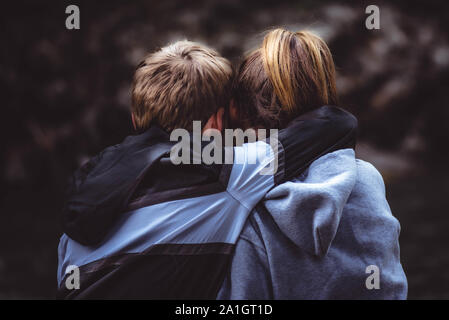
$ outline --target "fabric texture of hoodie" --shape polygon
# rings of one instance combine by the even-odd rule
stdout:
[[[305,172],[295,179],[284,183],[272,189],[250,215],[237,242],[231,267],[218,295],[218,299],[407,299],[407,280],[400,262],[399,242],[400,224],[392,214],[385,195],[385,187],[381,175],[371,164],[355,158],[354,149],[344,149],[325,155],[313,162]]]

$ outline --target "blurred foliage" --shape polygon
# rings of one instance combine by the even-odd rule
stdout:
[[[130,85],[135,66],[146,54],[171,41],[186,38],[203,42],[217,49],[236,64],[246,51],[259,44],[265,30],[275,26],[284,26],[292,30],[304,28],[315,30],[327,40],[338,67],[338,85],[342,104],[358,116],[360,123],[360,141],[380,150],[381,158],[387,152],[404,160],[415,174],[391,182],[389,197],[394,212],[401,220],[403,231],[402,245],[405,268],[410,280],[410,297],[448,297],[442,288],[445,284],[432,277],[433,267],[444,271],[449,265],[449,261],[435,258],[449,245],[444,228],[449,219],[441,215],[446,205],[443,195],[449,191],[445,179],[448,174],[437,174],[449,160],[448,141],[449,36],[448,3],[443,1],[376,1],[381,10],[381,29],[372,31],[365,28],[365,7],[372,2],[314,1],[217,1],[118,1],[17,1],[4,4],[0,13],[2,48],[0,54],[0,83],[4,99],[0,121],[0,138],[2,150],[0,179],[2,183],[0,229],[0,297],[52,297],[56,284],[56,245],[60,232],[58,212],[63,198],[63,191],[68,175],[84,161],[108,145],[118,143],[127,135],[132,134],[128,109]],[[65,29],[65,7],[76,3],[81,9],[81,30]],[[432,256],[424,262],[416,255],[422,253]],[[418,203],[408,201],[412,194]],[[428,228],[427,233],[421,235],[422,228]],[[434,242],[439,242],[439,251]]]

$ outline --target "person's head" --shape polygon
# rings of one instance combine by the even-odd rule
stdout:
[[[131,112],[135,128],[139,131],[147,129],[152,123],[157,124],[167,131],[171,131],[176,128],[181,128],[191,131],[193,121],[198,120],[205,124],[212,115],[217,113],[218,109],[229,104],[232,69],[230,62],[215,51],[201,44],[188,41],[178,41],[159,50],[146,57],[139,65],[135,73],[133,82]]]
[[[321,38],[308,31],[291,32],[283,29],[277,29],[270,32],[265,36],[262,46],[248,55],[241,64],[235,77],[232,88],[233,100],[231,112],[234,108],[242,127],[282,128],[286,126],[290,120],[299,115],[315,108],[329,104],[337,105],[337,97],[335,81],[335,66],[329,48]]]

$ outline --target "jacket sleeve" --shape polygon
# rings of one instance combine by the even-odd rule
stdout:
[[[280,130],[277,135],[271,134],[269,140],[250,143],[234,148],[234,161],[227,188],[228,192],[250,210],[260,201],[271,188],[301,174],[312,162],[323,155],[339,149],[350,148],[355,146],[357,126],[357,119],[351,114],[335,106],[323,106],[294,119],[287,128]]]
[[[279,158],[279,169],[275,177],[275,184],[279,184],[297,176],[303,172],[313,161],[326,154],[341,149],[355,147],[357,128],[357,119],[351,114],[337,107],[331,106],[323,106],[293,120],[286,129],[280,130],[278,138]]]

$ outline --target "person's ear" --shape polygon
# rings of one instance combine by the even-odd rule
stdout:
[[[135,117],[134,119],[134,115],[135,114],[131,113],[132,123],[135,130],[137,130],[136,126]]]
[[[224,126],[224,108],[221,108],[217,111],[216,116],[216,129],[221,132],[223,130]]]
[[[215,129],[219,131],[221,131],[223,127],[223,122],[224,108],[220,108],[219,110],[210,117],[205,125],[202,129],[202,132],[204,132],[209,129]]]

